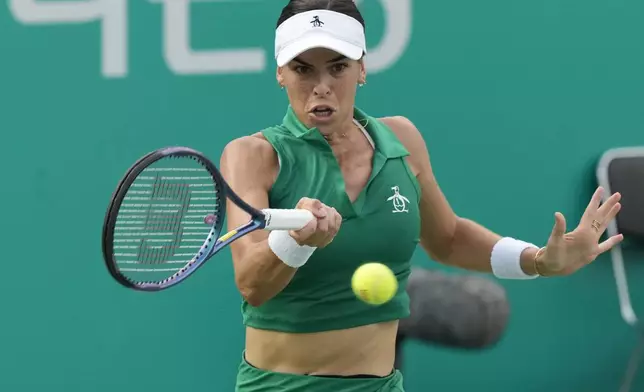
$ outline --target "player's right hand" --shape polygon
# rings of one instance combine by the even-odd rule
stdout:
[[[297,204],[295,208],[308,210],[314,215],[316,219],[310,222],[302,229],[295,231],[290,231],[290,235],[294,238],[299,245],[306,245],[319,248],[323,248],[333,241],[340,228],[342,222],[342,218],[335,208],[330,207],[315,199],[306,198],[302,198]]]

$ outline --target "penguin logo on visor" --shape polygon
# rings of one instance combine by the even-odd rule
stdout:
[[[320,27],[325,24],[323,23],[325,22],[320,21],[318,16],[314,16],[312,21],[309,23],[311,23],[313,27]]]

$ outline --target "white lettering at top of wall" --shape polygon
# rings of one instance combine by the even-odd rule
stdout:
[[[375,73],[383,71],[394,65],[403,55],[409,43],[412,33],[412,21],[411,0],[379,0],[383,8],[386,18],[383,37],[378,46],[374,48],[370,48],[365,60],[366,66],[370,73]],[[363,0],[355,0],[359,4]]]
[[[217,49],[197,51],[193,50],[190,46],[191,19],[189,9],[191,0],[158,0],[164,4],[164,55],[169,68],[177,74],[225,74],[261,72],[266,69],[266,54],[263,48],[242,48],[222,50]]]
[[[105,77],[113,78],[124,77],[127,73],[127,0],[96,0],[74,1],[50,1],[46,2],[34,0],[9,0],[9,9],[18,21],[28,25],[51,24],[66,24],[96,22],[100,22],[102,26],[101,33],[102,73]]]
[[[128,75],[128,23],[134,23],[128,20],[127,0],[42,1],[38,0],[9,0],[9,8],[16,20],[26,25],[90,23],[97,22],[101,23],[101,74],[107,78],[122,78]],[[264,72],[267,68],[267,58],[273,56],[261,47],[249,48],[194,50],[190,45],[191,18],[190,3],[194,0],[156,0],[163,8],[163,25],[164,58],[169,68],[176,74],[224,74]],[[366,62],[370,73],[382,72],[393,66],[404,54],[411,36],[411,0],[379,0],[386,17],[383,38],[377,46],[370,48],[366,58]]]

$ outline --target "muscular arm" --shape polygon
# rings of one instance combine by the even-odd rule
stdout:
[[[416,174],[422,193],[420,204],[421,222],[421,245],[433,259],[444,264],[466,269],[484,272],[492,272],[490,260],[492,249],[501,236],[491,231],[471,220],[457,216],[452,209],[441,190],[434,176],[426,143],[418,130],[410,121],[403,117],[392,117],[383,120],[389,125],[410,153],[409,162]],[[521,266],[524,272],[532,275],[536,274],[533,261],[537,251],[530,248],[523,251],[521,258]]]
[[[267,243],[268,233],[262,230],[258,230],[242,237],[230,244],[234,266],[235,282],[244,299],[253,306],[259,306],[283,290],[295,274],[296,270],[286,265],[272,252]],[[232,141],[224,149],[220,162],[221,173],[231,188],[246,202],[258,209],[268,208],[268,193],[274,182],[279,167],[277,157],[271,145],[264,139],[259,136],[247,136]],[[227,201],[227,217],[229,230],[247,222],[250,216],[231,202]]]

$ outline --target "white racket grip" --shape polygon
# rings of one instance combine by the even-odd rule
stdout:
[[[270,208],[261,210],[265,216],[266,221],[265,230],[273,231],[274,230],[298,230],[302,228],[315,218],[310,211],[302,209],[273,209]]]

